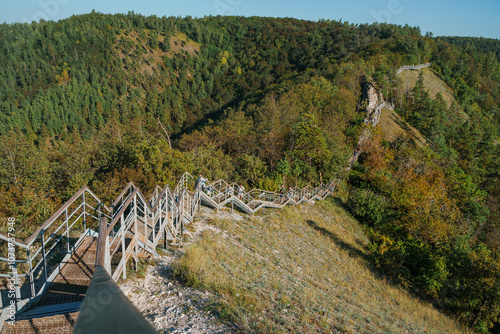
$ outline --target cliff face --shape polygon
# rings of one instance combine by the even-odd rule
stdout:
[[[367,86],[366,95],[366,100],[368,104],[366,108],[366,110],[367,114],[371,114],[375,109],[376,106],[379,101],[378,100],[378,96],[377,92],[375,88],[372,84],[368,84]]]

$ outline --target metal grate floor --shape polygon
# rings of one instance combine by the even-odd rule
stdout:
[[[12,325],[5,323],[1,334],[38,334],[42,333],[47,334],[68,334],[73,332],[73,328],[76,322],[79,312],[74,312],[74,313],[55,315],[46,317],[23,320],[17,321]]]

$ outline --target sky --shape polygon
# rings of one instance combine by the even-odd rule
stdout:
[[[14,1],[0,0],[0,23],[29,22],[43,20],[57,20],[80,14],[88,13],[93,10],[103,13],[125,13],[132,11],[145,15],[170,16],[183,16],[201,17],[209,15],[227,15],[289,17],[316,21],[320,19],[340,20],[357,23],[387,22],[401,25],[420,26],[422,34],[430,31],[436,36],[467,36],[495,38],[500,39],[500,0],[358,0],[354,1],[342,0],[217,0],[98,0],[22,0]]]

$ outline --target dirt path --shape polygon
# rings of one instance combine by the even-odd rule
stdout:
[[[172,264],[181,256],[188,245],[200,238],[202,231],[209,229],[214,230],[214,227],[206,224],[206,220],[212,216],[211,210],[203,208],[200,217],[192,226],[194,230],[188,241],[176,250],[170,249],[157,259],[157,264],[149,266],[144,278],[130,279],[119,285],[123,292],[154,326],[161,333],[234,333],[235,328],[223,323],[208,310],[215,297],[210,293],[185,286],[179,281],[172,277]]]

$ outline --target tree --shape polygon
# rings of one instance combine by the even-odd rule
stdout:
[[[317,173],[326,171],[332,155],[328,149],[325,139],[321,130],[317,125],[313,115],[303,114],[301,121],[294,126],[292,131],[290,143],[290,150],[293,156],[301,160],[315,169]]]

